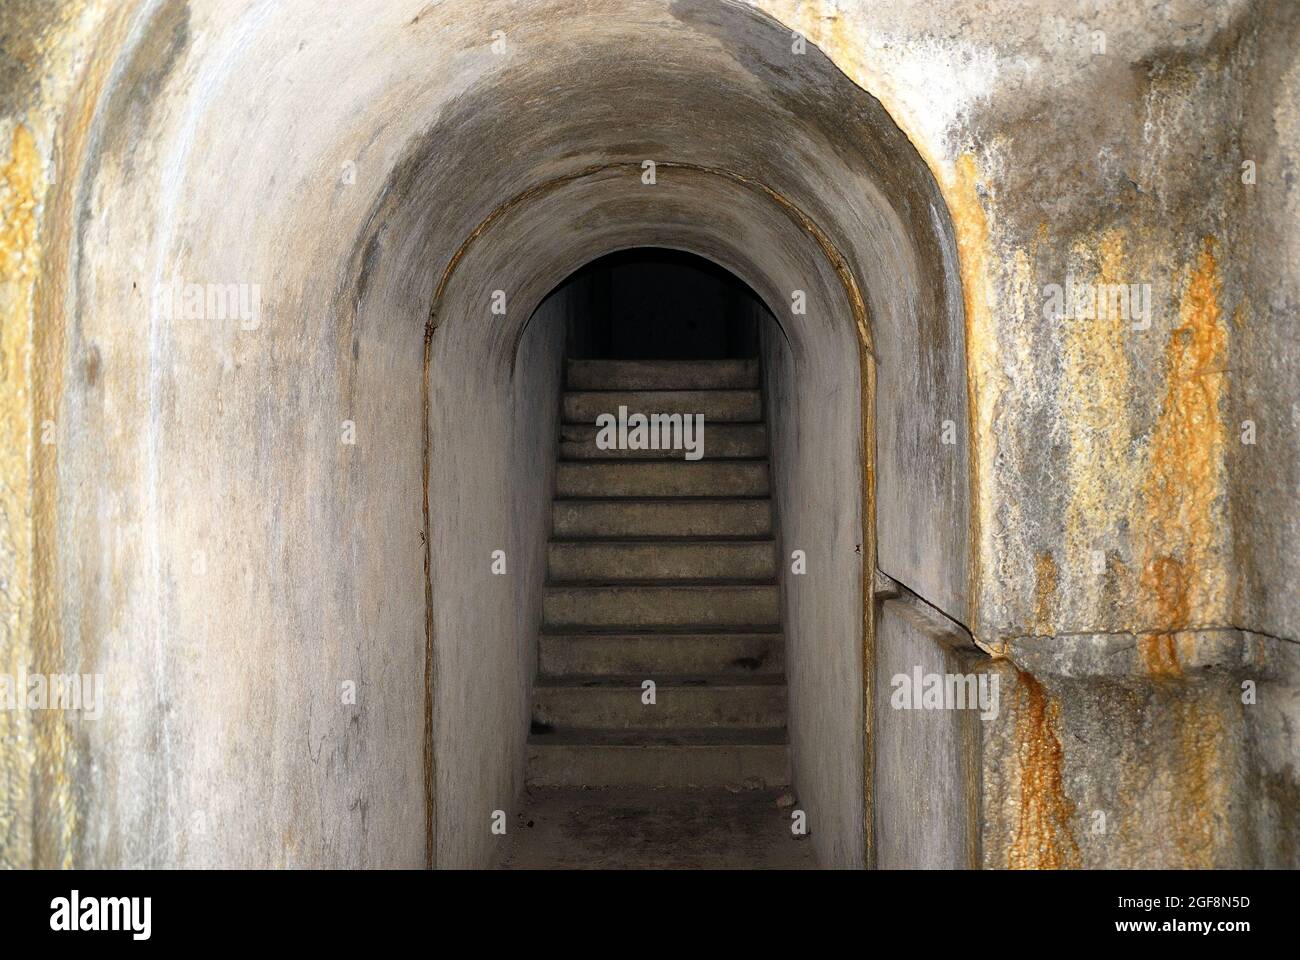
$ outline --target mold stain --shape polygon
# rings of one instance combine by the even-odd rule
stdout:
[[[1216,600],[1226,576],[1216,561],[1224,532],[1216,517],[1224,481],[1225,426],[1222,405],[1226,384],[1227,333],[1220,301],[1221,283],[1212,238],[1206,238],[1180,303],[1180,323],[1165,346],[1166,394],[1150,443],[1146,477],[1142,490],[1145,512],[1144,559],[1139,580],[1146,617],[1161,631],[1174,632],[1187,628],[1195,618],[1217,619]]]
[[[1080,863],[1080,852],[1070,827],[1075,805],[1065,796],[1063,781],[1063,750],[1056,729],[1059,718],[1059,704],[1048,697],[1040,682],[1032,674],[1016,669],[1020,682],[1015,724],[1019,780],[1018,818],[1015,833],[1006,855],[1007,867],[1013,869],[1056,869],[1077,867]]]

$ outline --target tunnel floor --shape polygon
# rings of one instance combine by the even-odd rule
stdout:
[[[813,869],[817,866],[809,836],[794,836],[791,829],[792,798],[787,790],[675,790],[648,788],[558,788],[529,788],[522,809],[510,825],[499,867],[508,869]]]

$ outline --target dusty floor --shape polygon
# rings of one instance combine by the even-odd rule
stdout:
[[[664,790],[645,788],[615,789],[548,788],[529,790],[523,809],[510,826],[500,867],[507,869],[816,869],[810,838],[792,835],[791,807],[777,805],[784,789],[737,792]]]

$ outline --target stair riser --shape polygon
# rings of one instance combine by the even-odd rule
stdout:
[[[579,360],[568,360],[565,383],[572,390],[621,390],[626,391],[704,389],[752,389],[760,386],[759,364],[754,360],[694,361],[682,362]]]
[[[767,786],[784,786],[790,783],[789,749],[783,745],[662,746],[529,745],[527,781],[530,786],[608,786],[714,787],[741,784],[754,778]]]
[[[556,490],[558,497],[765,497],[769,494],[768,468],[765,462],[743,461],[709,462],[709,461],[597,463],[593,462],[562,462],[557,465]]]
[[[608,414],[618,419],[620,406],[626,407],[627,414],[683,414],[704,416],[706,433],[711,422],[754,422],[762,419],[761,393],[756,390],[726,391],[684,391],[569,391],[564,394],[562,409],[564,422],[594,425],[598,417]]]
[[[612,730],[661,730],[709,727],[723,727],[731,729],[767,729],[784,726],[786,721],[786,688],[782,685],[732,686],[667,686],[659,684],[654,705],[643,704],[641,687],[534,687],[533,720],[559,731],[597,729]]]
[[[539,673],[545,676],[641,676],[645,678],[696,675],[712,675],[737,677],[779,674],[783,668],[783,641],[780,634],[652,634],[648,635],[582,636],[542,635],[540,642]]]
[[[647,503],[590,502],[580,503],[559,501],[554,504],[553,531],[555,537],[569,538],[601,536],[627,538],[685,536],[733,536],[756,537],[769,536],[772,531],[771,511],[769,501]]]
[[[676,579],[773,579],[776,574],[775,543],[662,543],[616,544],[595,542],[577,543],[553,543],[549,545],[548,573],[551,581],[671,580]]]
[[[550,629],[627,627],[634,631],[658,627],[763,627],[779,625],[778,594],[774,586],[660,587],[547,587],[544,598],[544,623]]]
[[[705,423],[702,460],[725,458],[764,458],[767,454],[767,438],[765,426],[758,424],[711,424]],[[683,450],[666,450],[600,449],[596,444],[598,429],[594,424],[566,424],[561,429],[560,453],[562,458],[569,460],[612,459],[641,460],[668,459],[685,459]]]

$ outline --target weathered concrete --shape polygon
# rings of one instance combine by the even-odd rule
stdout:
[[[1095,635],[1019,641],[1012,654],[1017,664],[993,663],[1002,678],[1002,709],[995,722],[983,724],[983,862],[992,867],[1096,867],[1117,863],[1145,867],[1296,866],[1300,802],[1295,781],[1300,700],[1295,693],[1300,667],[1300,648],[1237,630],[1169,636],[1151,643],[1129,636]]]
[[[97,722],[69,713],[0,712],[0,861],[7,865],[480,865],[494,855],[486,817],[518,795],[550,476],[541,450],[558,390],[560,323],[532,310],[558,281],[596,256],[639,243],[697,251],[749,282],[782,324],[765,345],[775,470],[782,551],[808,550],[809,579],[786,578],[792,707],[817,697],[826,711],[794,744],[815,837],[845,836],[828,864],[859,860],[850,739],[875,713],[851,693],[873,640],[862,583],[874,563],[973,634],[1022,698],[984,750],[983,856],[988,864],[1296,864],[1295,672],[1271,667],[1254,711],[1240,703],[1241,662],[1289,663],[1300,635],[1296,304],[1299,14],[1294,5],[1232,0],[988,2],[815,2],[404,0],[383,6],[183,2],[11,3],[0,12],[0,423],[0,662],[5,670],[104,672],[113,704]],[[1045,289],[1071,281],[1151,285],[1150,324],[1044,317]],[[163,318],[153,293],[173,282],[258,285],[257,321]],[[1120,673],[1067,674],[1082,648],[1130,649]],[[1077,811],[1119,811],[1122,835],[1080,833]],[[1195,671],[1224,635],[1256,652]],[[506,551],[510,577],[489,577],[491,550]],[[641,182],[644,160],[658,161],[656,185]]]

